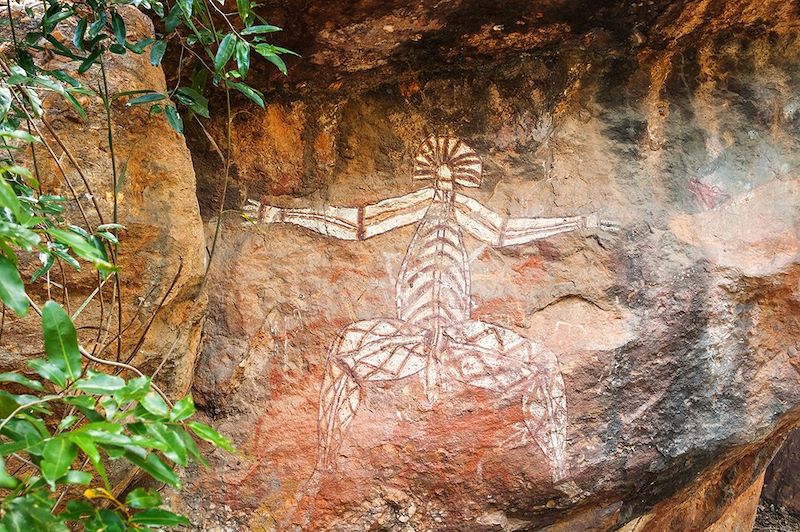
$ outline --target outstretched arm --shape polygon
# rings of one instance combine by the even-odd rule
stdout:
[[[282,208],[261,204],[252,200],[244,207],[245,217],[256,223],[289,223],[301,226],[331,237],[347,240],[362,240],[418,221],[423,217],[433,195],[433,189],[427,188],[415,192],[362,207],[337,207],[327,206],[320,208]]]
[[[586,228],[600,228],[606,230],[614,230],[618,227],[614,223],[600,220],[596,214],[585,216],[578,216],[558,218],[506,217],[500,215],[489,209],[476,200],[458,193],[455,198],[456,217],[461,226],[477,239],[497,247],[517,245],[526,243],[561,233]]]

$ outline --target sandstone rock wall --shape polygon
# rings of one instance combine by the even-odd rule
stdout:
[[[396,315],[395,282],[414,230],[412,225],[363,241],[342,241],[287,224],[244,226],[235,214],[226,219],[218,259],[209,278],[209,316],[194,390],[204,409],[243,451],[236,457],[218,455],[211,470],[193,472],[179,503],[191,508],[198,526],[261,530],[278,526],[344,530],[533,530],[541,528],[611,530],[629,523],[636,530],[703,530],[719,519],[734,519],[746,530],[752,511],[726,512],[725,505],[749,499],[787,428],[797,422],[800,247],[798,11],[794,3],[703,0],[679,2],[353,2],[346,4],[278,2],[264,14],[286,28],[287,44],[302,53],[285,82],[258,65],[269,100],[265,112],[241,102],[234,123],[235,176],[225,206],[238,210],[247,197],[280,207],[364,206],[426,186],[410,179],[413,155],[429,133],[457,135],[483,158],[483,185],[462,192],[504,216],[570,216],[596,212],[622,226],[618,233],[587,229],[502,249],[468,238],[472,317],[511,330],[557,356],[566,386],[568,475],[554,483],[546,455],[523,429],[519,394],[487,392],[456,386],[429,407],[419,377],[364,385],[361,404],[335,459],[335,470],[314,476],[319,400],[327,354],[342,328],[357,321]],[[219,168],[201,134],[190,135],[202,209],[210,219],[220,199]]]
[[[767,503],[772,504],[779,508],[784,508],[793,515],[800,515],[800,484],[798,472],[800,468],[800,432],[796,431],[791,433],[766,472],[763,495]]]

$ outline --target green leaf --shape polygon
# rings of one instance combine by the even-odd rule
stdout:
[[[39,235],[21,225],[17,224],[0,221],[0,235],[15,241],[16,244],[30,252],[34,246],[38,246],[40,240]]]
[[[90,473],[82,471],[71,470],[67,472],[65,480],[67,484],[89,485],[94,477]]]
[[[237,10],[241,20],[246,27],[252,19],[253,15],[250,2],[249,0],[236,0]]]
[[[176,108],[172,105],[167,105],[164,110],[167,121],[174,131],[181,134],[183,133],[183,123],[181,118]]]
[[[286,66],[284,62],[278,55],[273,54],[269,54],[263,55],[266,59],[274,64],[279,70],[279,71],[285,75],[288,75],[288,71]]]
[[[67,231],[55,228],[51,228],[46,231],[59,242],[67,246],[79,256],[91,262],[96,268],[107,271],[114,271],[118,269],[113,264],[109,263],[102,247],[97,240],[96,243],[90,235],[88,239],[74,231]]]
[[[178,0],[178,4],[181,8],[183,10],[184,16],[187,20],[191,19],[193,11],[193,0]]]
[[[150,55],[150,61],[151,65],[156,66],[160,65],[165,52],[167,43],[163,40],[158,40],[151,46]]]
[[[87,34],[88,39],[92,40],[100,34],[100,33],[105,27],[107,20],[106,13],[104,9],[100,14],[100,15],[95,22],[90,25]]]
[[[54,255],[60,258],[75,269],[75,270],[80,271],[80,265],[78,261],[74,257],[70,256],[67,252],[61,249],[55,247],[51,247],[50,250]]]
[[[132,379],[128,381],[125,387],[115,393],[114,397],[120,404],[134,400],[139,401],[150,391],[150,378],[142,376]]]
[[[95,469],[101,477],[108,488],[109,483],[106,472],[99,451],[92,440],[91,437],[83,433],[75,432],[68,435],[67,437],[79,447],[89,459]]]
[[[87,532],[125,532],[128,528],[120,515],[114,511],[107,509],[102,509],[94,513],[96,514],[85,522],[85,527]]]
[[[22,49],[18,49],[17,54],[17,61],[20,66],[30,75],[34,74],[36,70],[36,66],[34,64],[32,56],[27,51]]]
[[[81,118],[85,120],[87,117],[87,113],[83,107],[73,95],[68,92],[64,94],[64,97],[76,111]]]
[[[238,70],[242,78],[246,78],[250,65],[250,47],[248,43],[244,41],[238,41],[236,47],[235,53]]]
[[[270,45],[272,49],[273,52],[281,54],[287,54],[292,55],[298,57],[302,57],[297,53],[289,49],[283,47],[272,45]]]
[[[243,83],[235,82],[229,82],[233,87],[246,96],[252,101],[256,103],[259,107],[264,108],[264,104],[263,95],[258,91],[254,89]]]
[[[243,36],[254,34],[258,34],[282,31],[282,28],[276,26],[270,25],[258,25],[243,29],[239,34]]]
[[[124,46],[126,39],[126,30],[125,23],[122,17],[115,11],[112,15],[112,29],[117,43]]]
[[[102,48],[98,48],[89,55],[80,65],[78,69],[78,73],[82,74],[89,70],[95,63],[100,56],[102,52]]]
[[[13,382],[35,390],[39,391],[43,390],[43,386],[40,382],[32,380],[18,373],[14,372],[10,372],[6,373],[0,373],[0,382]]]
[[[77,447],[73,442],[63,437],[59,437],[49,441],[44,445],[43,458],[40,467],[43,476],[50,486],[54,489],[55,482],[64,476],[77,456]]]
[[[155,439],[159,442],[163,443],[165,447],[163,450],[166,457],[172,461],[182,466],[186,466],[187,451],[186,447],[180,435],[174,432],[170,431],[168,427],[162,423],[154,422],[146,425],[147,432]]]
[[[124,456],[132,463],[146,472],[155,479],[166,483],[176,488],[180,488],[180,481],[178,477],[158,456],[153,453],[149,453],[143,458],[128,450]]]
[[[118,223],[108,223],[100,225],[95,228],[99,231],[103,231],[116,230],[124,229],[127,228],[123,225]]]
[[[61,522],[59,518],[51,514],[54,501],[47,496],[45,490],[39,489],[34,489],[26,493],[20,494],[15,497],[10,497],[4,501],[3,516],[0,527],[5,532],[37,532],[41,531],[54,532],[69,532],[68,528]]]
[[[96,402],[94,398],[90,396],[84,395],[79,395],[73,396],[64,397],[63,401],[68,404],[79,407],[91,409],[95,407]]]
[[[153,38],[145,38],[134,43],[128,42],[125,44],[126,48],[136,54],[140,54],[144,52],[145,48],[149,46],[157,40]]]
[[[50,300],[42,307],[42,314],[41,318],[43,331],[45,351],[50,362],[59,369],[70,379],[79,378],[81,371],[81,356],[78,346],[76,330],[69,316],[61,306],[54,301]]]
[[[59,422],[58,426],[58,430],[61,431],[69,429],[78,419],[77,415],[71,414],[65,417]]]
[[[120,377],[99,372],[95,372],[90,370],[87,377],[76,381],[75,388],[94,395],[109,395],[121,389],[126,385],[125,380]]]
[[[126,435],[97,429],[86,429],[85,433],[92,438],[94,442],[104,446],[109,445],[122,447],[123,446],[130,445],[132,442],[130,437]]]
[[[87,28],[88,22],[86,17],[82,17],[78,22],[73,36],[73,44],[79,51],[84,51],[84,45],[83,43]]]
[[[66,386],[67,376],[62,369],[50,362],[40,359],[33,359],[28,361],[28,366],[32,368],[35,372],[43,378],[55,384],[60,388],[64,388]]]
[[[157,507],[163,503],[160,495],[156,490],[145,488],[137,488],[128,493],[125,500],[125,504],[131,508],[140,509],[147,509]]]
[[[136,513],[131,517],[130,521],[135,524],[155,526],[190,526],[191,524],[187,518],[163,509],[157,508],[150,509]]]
[[[174,431],[180,435],[183,440],[188,453],[191,458],[206,467],[210,467],[208,463],[202,455],[199,450],[193,437],[179,425],[175,427],[173,427]]]
[[[237,40],[235,34],[228,34],[221,41],[214,60],[214,66],[215,72],[220,73],[222,72],[224,67],[231,58],[235,50]]]
[[[208,103],[208,99],[203,96],[199,91],[192,87],[181,87],[175,92],[176,99],[204,118],[209,118]]]
[[[176,422],[185,420],[192,416],[196,411],[192,396],[191,395],[187,395],[174,404],[169,415],[170,421]]]
[[[8,208],[16,217],[19,217],[21,206],[16,193],[7,179],[3,178],[0,181],[0,207]],[[10,168],[0,168],[1,169],[10,170]]]
[[[119,245],[119,241],[117,237],[112,233],[105,231],[98,231],[96,235],[110,242],[115,245]]]
[[[6,138],[10,138],[24,141],[30,143],[41,143],[41,139],[32,135],[26,131],[20,130],[14,130],[10,131],[0,131],[0,137]]]
[[[235,452],[235,450],[231,443],[228,439],[221,435],[213,428],[203,423],[195,421],[186,423],[190,429],[200,438],[213,444],[218,447],[230,452]]]
[[[115,416],[119,409],[119,406],[115,400],[110,396],[103,396],[99,402],[100,406],[105,410],[105,416],[107,420],[111,420]]]
[[[56,54],[75,60],[84,59],[81,57],[76,55],[68,48],[61,43],[53,34],[47,34],[43,36],[53,47]]]
[[[144,105],[159,101],[166,99],[165,95],[160,93],[153,92],[140,96],[130,100],[126,104],[126,106]]]
[[[20,482],[14,477],[7,473],[5,466],[5,463],[2,457],[0,457],[0,488],[7,489],[12,489],[16,487]]]
[[[71,8],[63,11],[58,11],[52,15],[46,16],[43,22],[44,33],[48,34],[52,32],[52,31],[58,23],[68,18],[74,14],[74,12]],[[48,14],[50,11],[48,8]]]
[[[161,396],[152,390],[141,399],[141,405],[149,412],[157,416],[166,417],[168,413],[168,409],[167,405]]]
[[[82,87],[80,82],[74,78],[69,75],[61,69],[50,70],[49,74],[55,78],[69,85],[74,89],[80,89],[81,93],[82,93],[88,96],[93,94],[92,92]]]
[[[28,303],[23,282],[15,265],[5,257],[0,254],[0,300],[17,314],[21,317],[26,315],[28,310]]]
[[[66,511],[59,514],[59,516],[65,520],[85,520],[89,515],[94,515],[95,509],[91,504],[83,500],[72,500],[67,502],[66,507]]]
[[[177,2],[172,8],[168,14],[163,20],[166,34],[170,34],[179,26],[181,21],[180,17],[181,13],[181,2]]]

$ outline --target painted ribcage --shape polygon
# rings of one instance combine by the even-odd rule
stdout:
[[[435,329],[468,319],[470,311],[470,294],[467,258],[460,230],[454,218],[450,205],[445,203],[433,203],[419,225],[407,251],[400,270],[396,287],[398,314],[399,319],[426,328]]]

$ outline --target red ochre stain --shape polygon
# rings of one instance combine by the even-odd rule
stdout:
[[[329,281],[332,283],[336,283],[340,278],[352,275],[358,276],[362,278],[380,280],[385,279],[388,274],[384,271],[369,271],[346,267],[337,267],[330,272]]]
[[[523,326],[525,317],[524,311],[520,304],[516,299],[509,297],[494,298],[483,300],[477,298],[472,311],[473,318],[478,319],[485,319],[490,322],[492,317],[502,316],[504,322],[508,323],[508,319],[513,320],[513,325],[518,326]]]

